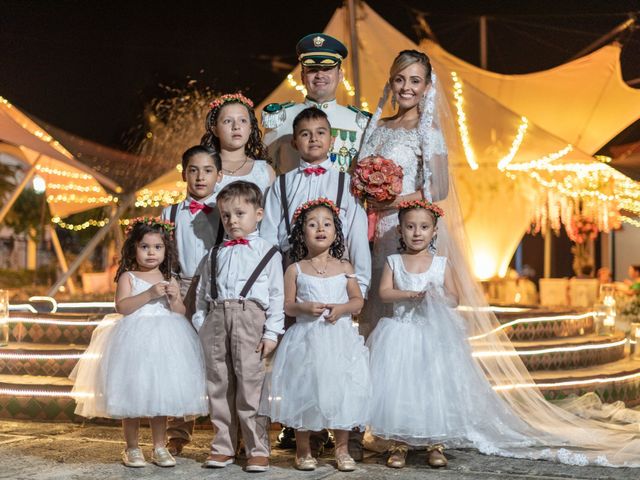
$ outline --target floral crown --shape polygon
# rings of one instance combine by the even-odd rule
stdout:
[[[220,108],[223,105],[230,102],[235,102],[243,104],[247,107],[252,109],[254,106],[253,102],[242,94],[238,92],[233,94],[225,94],[217,98],[210,103],[210,109],[213,110]]]
[[[325,197],[321,197],[316,199],[307,201],[299,206],[295,211],[293,217],[293,223],[295,223],[298,218],[304,211],[308,210],[313,207],[324,206],[330,209],[335,215],[339,216],[341,210],[336,206],[334,202]]]
[[[443,210],[438,206],[426,200],[423,199],[419,200],[407,201],[399,203],[398,208],[399,210],[418,209],[424,209],[432,211],[436,218],[443,217],[445,214]]]
[[[125,233],[128,236],[137,224],[144,224],[150,226],[156,226],[160,227],[167,233],[171,234],[175,229],[175,224],[169,221],[163,220],[159,217],[143,217],[139,217],[128,220],[126,224]]]

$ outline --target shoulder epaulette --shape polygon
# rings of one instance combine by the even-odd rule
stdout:
[[[357,107],[349,104],[348,109],[356,113],[356,123],[360,129],[364,130],[367,126],[369,121],[372,116],[372,114]]]
[[[290,101],[285,103],[270,103],[263,108],[262,115],[262,127],[271,129],[276,128],[283,124],[286,119],[286,109],[295,105],[295,102]]]

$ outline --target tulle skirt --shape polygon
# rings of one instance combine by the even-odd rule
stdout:
[[[370,432],[377,437],[400,441],[416,446],[442,443],[449,447],[462,447],[473,446],[487,453],[497,453],[503,447],[520,447],[531,444],[532,440],[519,433],[528,430],[528,426],[517,417],[494,391],[472,356],[461,317],[444,304],[422,305],[421,312],[394,318],[382,318],[368,340],[373,392],[371,404]]]
[[[297,429],[315,431],[326,429],[351,429],[355,427],[364,427],[368,421],[368,408],[371,391],[369,368],[369,355],[363,339],[352,324],[351,318],[341,318],[333,325],[322,318],[310,321],[297,321],[286,333],[277,351],[271,373],[267,375],[260,411],[275,421]]]
[[[93,333],[90,345],[70,376],[75,382],[73,389],[77,402],[76,413],[85,417],[127,418],[164,416],[180,417],[205,414],[209,411],[206,394],[204,357],[198,336],[189,323],[182,315],[167,311],[154,315],[136,312],[127,316],[107,316]]]

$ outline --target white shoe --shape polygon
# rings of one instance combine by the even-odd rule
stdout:
[[[158,466],[163,467],[172,467],[176,465],[176,461],[173,456],[169,453],[168,449],[164,447],[159,447],[154,449],[152,454],[151,461]]]
[[[147,464],[142,451],[140,448],[133,448],[129,449],[125,449],[122,453],[122,460],[124,465],[128,467],[134,468],[138,468],[145,467]]]

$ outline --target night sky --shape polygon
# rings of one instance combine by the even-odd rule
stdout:
[[[297,40],[308,33],[322,30],[341,1],[334,0],[298,1],[241,1],[173,2],[173,6],[161,8],[159,2],[0,0],[0,94],[28,113],[60,128],[95,141],[119,148],[126,144],[126,132],[141,122],[143,107],[153,98],[167,94],[159,85],[182,87],[190,80],[196,80],[199,86],[226,92],[242,89],[258,103],[284,78],[288,70],[273,70],[272,58],[292,65],[295,61],[294,51]],[[534,1],[476,2],[398,0],[394,1],[370,0],[369,5],[411,39],[416,40],[414,9],[429,13],[427,19],[444,49],[474,64],[479,64],[478,15],[489,14],[489,69],[502,73],[526,73],[558,65],[625,20],[627,12],[640,11],[640,1]],[[623,34],[623,74],[627,82],[640,77],[640,31]],[[628,141],[635,133],[626,135]]]

